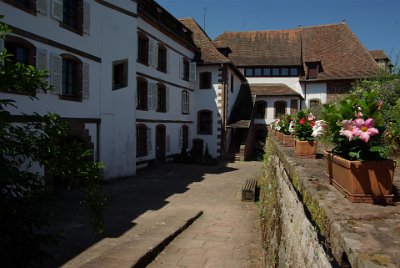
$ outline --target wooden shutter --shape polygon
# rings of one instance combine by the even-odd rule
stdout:
[[[192,82],[196,81],[196,62],[191,62],[189,68],[189,81]]]
[[[166,112],[170,111],[169,110],[169,87],[166,87],[165,90],[165,104]]]
[[[55,94],[59,94],[62,90],[62,57],[57,54],[53,54],[51,55],[50,68],[51,69],[50,76],[50,83],[53,87],[53,90],[50,91]]]
[[[89,99],[89,63],[85,62],[82,65],[82,99]]]
[[[57,20],[62,21],[63,19],[63,1],[61,0],[52,0],[51,3],[51,16]]]
[[[181,149],[183,146],[183,130],[182,126],[179,126],[179,148]]]
[[[149,65],[154,66],[155,66],[155,58],[154,60],[155,56],[155,41],[152,39],[150,39],[149,42]]]
[[[36,0],[36,8],[38,12],[44,15],[47,15],[47,0]]]
[[[83,21],[83,33],[90,35],[90,3],[86,1],[84,3]]]
[[[42,48],[38,48],[36,51],[36,68],[40,70],[47,70],[47,50]]]
[[[151,132],[151,128],[147,127],[147,155],[149,155],[151,153],[152,149],[152,141]]]

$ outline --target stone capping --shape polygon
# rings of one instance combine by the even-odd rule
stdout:
[[[333,256],[339,265],[349,264],[353,267],[400,267],[400,198],[395,196],[394,204],[390,206],[367,204],[352,203],[343,197],[333,186],[329,184],[325,177],[324,160],[322,156],[316,159],[299,159],[295,157],[293,148],[286,148],[273,138],[268,138],[267,145],[272,147],[272,153],[278,157],[298,195],[307,213],[319,236],[321,243],[326,245],[327,254]],[[400,188],[400,173],[398,168],[395,172],[394,185],[398,193]]]

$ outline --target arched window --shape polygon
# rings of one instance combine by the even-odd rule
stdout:
[[[136,104],[136,108],[139,110],[147,110],[148,108],[148,84],[147,80],[141,77],[138,77],[137,80],[137,89]]]
[[[146,156],[147,154],[148,140],[147,135],[148,129],[147,131],[147,126],[143,124],[138,124],[136,127],[136,153],[137,157],[139,157]]]
[[[201,72],[199,76],[199,88],[202,89],[211,89],[212,85],[212,73],[210,72]]]
[[[167,72],[167,51],[166,47],[162,44],[158,44],[158,70],[162,72]]]
[[[256,101],[255,104],[255,118],[265,118],[265,114],[266,102],[262,100],[258,101]]]
[[[166,95],[167,97],[166,87],[164,84],[160,83],[158,83],[157,86],[157,112],[166,112],[166,102],[167,100]]]
[[[143,64],[148,65],[148,61],[149,45],[149,40],[147,36],[143,33],[139,33],[138,36],[138,62],[142,63]]]
[[[208,135],[212,135],[212,112],[208,110],[202,110],[198,112],[197,119],[197,129],[198,134]]]
[[[182,114],[189,114],[189,92],[187,90],[183,90],[182,93]]]
[[[309,102],[309,108],[316,107],[321,105],[321,100],[317,98],[313,98],[315,99],[310,99]]]
[[[12,54],[11,59],[12,62],[18,62],[35,66],[35,61],[36,49],[34,45],[27,41],[21,38],[14,36],[7,36],[5,42],[5,49],[6,47],[8,54]]]
[[[277,101],[274,103],[275,111],[275,117],[276,119],[279,115],[284,114],[282,115],[286,114],[286,110],[287,104],[285,101]]]
[[[82,63],[80,59],[72,55],[68,54],[62,54],[62,90],[60,98],[69,100],[73,100],[82,101]]]

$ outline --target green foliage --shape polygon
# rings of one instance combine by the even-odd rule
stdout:
[[[314,137],[311,135],[313,131],[313,127],[315,124],[315,118],[310,114],[304,111],[299,111],[296,115],[296,119],[294,129],[295,134],[296,138],[302,141],[313,141]]]
[[[293,119],[291,115],[280,115],[279,118],[280,119],[278,123],[278,127],[276,128],[278,131],[283,133],[287,135],[291,134],[289,130],[290,123]]]
[[[45,233],[43,228],[50,225],[50,212],[46,209],[47,205],[51,200],[52,194],[45,182],[45,177],[35,171],[38,164],[46,169],[54,178],[69,181],[78,181],[84,194],[82,204],[90,211],[92,223],[95,231],[100,234],[104,229],[103,216],[105,197],[99,190],[99,183],[102,178],[102,166],[98,163],[93,163],[87,160],[91,152],[84,149],[80,142],[70,139],[70,130],[68,124],[60,119],[58,115],[49,113],[45,115],[34,114],[15,117],[9,112],[9,108],[18,109],[16,102],[9,99],[0,99],[0,236],[0,256],[3,267],[40,267],[47,254],[44,248],[57,241],[57,236],[51,233]],[[0,59],[5,64],[0,64],[0,85],[2,91],[11,91],[15,93],[22,93],[34,97],[37,89],[48,90],[49,86],[41,79],[48,75],[30,66],[19,63],[15,64],[10,61],[10,56],[3,50]],[[7,27],[0,23],[0,31],[8,31]]]

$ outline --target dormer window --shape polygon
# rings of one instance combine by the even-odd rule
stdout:
[[[321,70],[322,72],[321,63],[322,62],[318,61],[316,62],[306,62],[306,64],[308,71],[307,79],[316,79],[318,78],[318,74]]]

